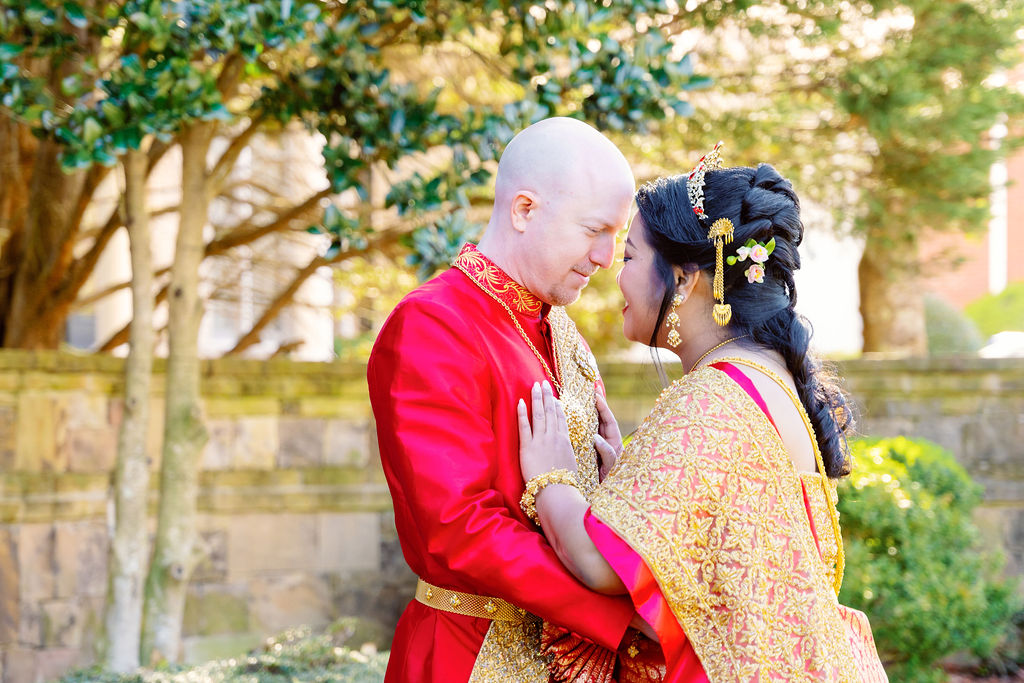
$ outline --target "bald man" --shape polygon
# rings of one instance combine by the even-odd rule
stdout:
[[[537,381],[547,381],[565,405],[584,495],[598,485],[598,464],[593,445],[598,426],[595,397],[603,389],[592,354],[562,307],[576,300],[596,269],[611,267],[617,233],[627,225],[635,178],[621,152],[596,129],[573,119],[553,118],[528,127],[510,142],[499,162],[492,216],[478,246],[466,245],[450,269],[412,292],[397,306],[382,329],[369,360],[368,379],[383,468],[393,497],[398,533],[405,559],[419,578],[416,595],[398,622],[385,681],[391,682],[548,681],[548,669],[541,642],[561,634],[560,644],[582,637],[592,646],[617,650],[635,612],[628,598],[603,596],[587,590],[566,571],[538,529],[519,507],[524,485],[519,468],[516,405]]]

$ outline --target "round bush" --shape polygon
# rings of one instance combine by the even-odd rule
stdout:
[[[1010,632],[1012,617],[1019,607],[1014,590],[1001,576],[1002,557],[984,545],[970,516],[981,501],[982,490],[948,452],[932,442],[899,438],[857,440],[851,444],[855,462],[853,473],[840,484],[840,508],[848,567],[839,601],[865,612],[870,620],[877,645],[892,681],[941,681],[946,677],[936,663],[952,653],[968,652],[980,657],[990,656]]]
[[[942,299],[932,295],[926,295],[924,299],[925,321],[929,355],[974,354],[985,344],[982,336],[974,322],[963,313]]]
[[[990,336],[1000,331],[1015,330],[1024,330],[1024,282],[1016,282],[1007,286],[1000,294],[983,296],[967,305],[965,312],[975,323],[984,336]]]

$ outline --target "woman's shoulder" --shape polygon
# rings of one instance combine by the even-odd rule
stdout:
[[[750,399],[745,391],[725,373],[713,367],[706,366],[688,373],[665,388],[657,400],[652,415],[675,422],[684,417],[705,417],[725,413],[733,413],[738,404],[745,398]]]

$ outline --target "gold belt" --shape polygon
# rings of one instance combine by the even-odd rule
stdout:
[[[435,586],[419,579],[417,585],[415,597],[417,601],[442,611],[474,617],[502,621],[513,621],[517,622],[537,619],[533,615],[501,599],[459,592]]]

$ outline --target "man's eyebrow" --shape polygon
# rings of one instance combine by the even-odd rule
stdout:
[[[635,246],[628,235],[625,241],[625,245],[632,247],[636,247]]]
[[[606,230],[613,230],[617,231],[619,228],[611,222],[601,218],[594,216],[583,219],[585,220],[583,222],[597,225]]]

